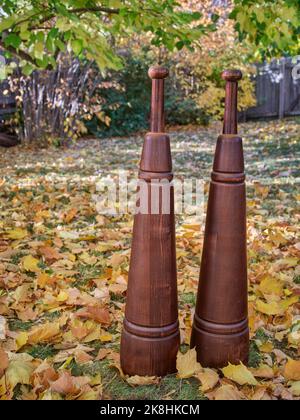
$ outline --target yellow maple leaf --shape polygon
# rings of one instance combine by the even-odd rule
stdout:
[[[246,399],[244,395],[235,387],[232,385],[222,385],[213,395],[213,399],[217,401],[231,401],[244,400]]]
[[[273,351],[274,347],[272,342],[266,342],[259,346],[259,350],[264,353],[271,353]]]
[[[281,296],[283,292],[283,286],[282,282],[272,277],[266,276],[262,281],[259,287],[259,289],[263,295],[272,295]]]
[[[197,362],[197,354],[195,349],[196,348],[188,350],[185,354],[183,354],[179,352],[177,356],[177,368],[178,372],[177,376],[180,378],[188,378],[200,372],[202,368],[200,364],[200,363]]]
[[[20,332],[17,336],[15,340],[16,343],[16,347],[17,351],[21,349],[23,346],[27,344],[28,340],[28,333],[26,332]]]
[[[280,306],[283,312],[287,311],[288,308],[296,303],[300,302],[299,301],[299,297],[297,296],[293,296],[293,297],[286,299],[280,302]]]
[[[100,341],[103,342],[111,342],[112,340],[112,335],[109,333],[104,333],[106,334],[101,334],[100,337]]]
[[[30,255],[24,257],[22,261],[23,269],[26,271],[35,272],[39,272],[42,270],[38,267],[39,261],[39,260]]]
[[[281,313],[281,309],[278,303],[279,302],[276,302],[266,303],[261,300],[257,300],[256,305],[256,310],[266,315],[272,316],[273,315],[278,315]]]
[[[21,240],[28,236],[28,234],[27,230],[19,228],[15,228],[17,229],[9,230],[7,233],[8,238],[14,240]]]
[[[240,385],[251,385],[255,386],[259,384],[258,383],[251,372],[250,372],[246,366],[242,363],[241,364],[236,366],[229,363],[228,367],[222,369],[222,371],[225,377],[235,382]]]
[[[254,377],[259,378],[266,379],[270,379],[274,378],[274,371],[270,366],[263,364],[256,369],[252,369],[252,374],[253,372]]]
[[[43,324],[32,329],[28,334],[28,343],[31,344],[35,344],[43,342],[47,342],[52,340],[56,338],[60,333],[60,324],[59,322],[55,322],[53,323],[49,323]]]
[[[34,368],[31,362],[23,360],[15,360],[11,361],[8,368],[6,372],[6,377],[7,385],[9,389],[13,390],[17,384],[30,385],[31,383],[31,376],[34,370]]]
[[[287,310],[288,308],[299,301],[299,297],[295,296],[288,299],[283,300],[279,302],[275,302],[275,301],[268,303],[266,303],[261,300],[257,300],[256,303],[256,310],[264,314],[271,316],[279,315],[283,315]]]
[[[213,389],[218,383],[219,381],[219,376],[214,370],[210,369],[203,369],[203,371],[200,371],[197,375],[197,377],[200,381],[202,385],[200,388],[201,391],[205,393],[206,392]]]
[[[126,379],[127,383],[131,385],[132,386],[138,386],[157,385],[159,382],[159,378],[158,378],[154,376],[151,377],[147,376],[144,377],[136,375],[137,376],[133,376]]]
[[[100,340],[101,333],[101,329],[100,325],[98,325],[93,321],[88,321],[84,324],[89,327],[89,332],[82,341],[84,342],[82,343],[89,343],[96,340]]]

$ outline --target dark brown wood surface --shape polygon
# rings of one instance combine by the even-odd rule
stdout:
[[[238,82],[242,77],[241,71],[225,71],[222,76],[226,81],[226,94],[224,128],[223,133],[219,138],[217,143],[208,204],[205,236],[202,259],[197,303],[192,334],[191,347],[196,347],[199,362],[205,367],[213,367],[218,368],[226,366],[229,362],[236,364],[248,362],[249,348],[249,336],[247,302],[247,260],[246,237],[246,196],[243,149],[242,140],[237,134],[237,112]]]
[[[157,189],[160,196],[157,214],[136,214],[134,223],[132,249],[124,326],[121,343],[121,365],[124,372],[129,375],[154,376],[163,376],[176,371],[176,358],[180,341],[178,314],[176,260],[174,203],[174,191],[173,187],[164,190],[170,204],[169,214],[164,214],[162,195],[163,187],[159,183],[162,179],[172,181],[173,177],[170,144],[170,139],[164,132],[164,80],[168,75],[168,71],[160,67],[150,68],[149,75],[152,80],[152,95],[151,132],[146,135],[141,160],[139,177],[141,182],[147,181],[146,193],[149,203],[148,207],[149,212],[153,204],[152,195]]]

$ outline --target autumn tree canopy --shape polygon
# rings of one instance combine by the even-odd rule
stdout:
[[[51,68],[56,66],[56,58],[60,52],[68,51],[79,57],[95,60],[100,69],[109,68],[117,69],[122,65],[115,48],[118,39],[131,37],[133,33],[145,33],[149,35],[149,43],[156,46],[165,46],[168,50],[181,49],[186,46],[190,47],[206,34],[215,29],[218,14],[213,11],[217,8],[226,10],[235,23],[235,27],[239,34],[240,41],[246,41],[255,47],[256,56],[269,56],[299,53],[300,6],[298,0],[259,0],[211,1],[198,2],[183,0],[149,0],[142,2],[138,0],[67,0],[63,2],[56,0],[3,0],[0,11],[0,47],[18,58],[25,73],[30,73],[33,68]],[[203,12],[210,11],[208,21],[203,22]]]
[[[121,63],[113,48],[116,37],[130,37],[132,33],[151,33],[150,42],[157,46],[164,45],[170,50],[183,48],[190,45],[208,31],[213,29],[213,22],[207,25],[199,23],[191,29],[190,24],[200,18],[201,14],[197,12],[184,11],[176,0],[150,0],[143,2],[136,0],[125,1],[115,0],[68,0],[63,2],[56,0],[28,0],[16,1],[4,0],[2,4],[0,30],[0,46],[7,51],[21,59],[25,72],[29,73],[33,67],[46,68],[55,67],[57,54],[67,50],[77,56],[95,60],[100,69],[109,68],[118,69]]]
[[[273,57],[285,55],[298,55],[300,52],[300,0],[234,0],[234,8],[230,16],[236,21],[236,28],[239,33],[240,41],[245,41],[255,46],[256,57]]]

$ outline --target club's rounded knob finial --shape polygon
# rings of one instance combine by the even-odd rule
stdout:
[[[233,82],[237,82],[242,79],[243,75],[241,71],[239,70],[227,70],[222,73],[222,78],[226,81]]]
[[[167,68],[159,66],[154,66],[150,68],[148,73],[150,78],[153,79],[163,79],[167,78],[169,74],[169,70]]]

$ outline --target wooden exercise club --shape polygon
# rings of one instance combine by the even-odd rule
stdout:
[[[238,81],[242,79],[242,73],[237,70],[223,72],[222,77],[226,82],[225,114],[223,135],[218,138],[215,156],[208,204],[206,225],[197,302],[191,341],[191,348],[196,347],[198,360],[203,367],[222,368],[230,363],[237,364],[241,362],[247,365],[249,353],[249,335],[247,301],[247,256],[246,233],[246,195],[243,148],[242,139],[238,136],[237,121]]]
[[[178,314],[175,229],[174,202],[174,188],[170,183],[173,179],[170,140],[169,136],[165,133],[164,108],[164,82],[168,75],[168,70],[161,67],[151,67],[148,74],[152,80],[151,122],[151,132],[146,135],[140,165],[139,177],[140,183],[146,184],[146,190],[145,194],[148,198],[148,215],[141,212],[135,215],[133,233],[133,238],[124,326],[121,342],[121,365],[124,373],[131,375],[150,376],[162,376],[176,372],[176,358],[180,342]],[[153,211],[153,195],[159,191],[159,204],[157,210]],[[169,202],[169,211],[162,205],[162,190]],[[161,186],[161,180],[169,180],[166,187]],[[141,193],[141,184],[138,189]]]

